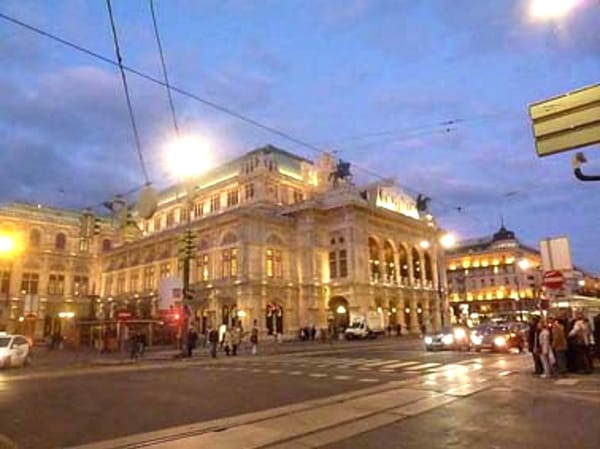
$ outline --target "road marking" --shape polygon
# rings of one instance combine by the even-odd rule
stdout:
[[[290,375],[301,375],[304,373],[301,371],[292,371],[287,373]]]
[[[405,367],[413,365],[416,365],[420,363],[419,361],[407,361],[403,362],[395,363],[391,364],[387,364],[385,365],[385,369],[391,369]]]
[[[440,363],[430,362],[432,363],[427,363],[420,365],[415,366],[411,366],[407,368],[408,371],[419,370],[425,370],[425,369],[437,367],[441,365]]]
[[[388,364],[390,361],[389,359],[387,360],[376,359],[377,361],[369,363],[364,364],[364,367],[375,367]]]
[[[371,383],[375,382],[379,382],[379,379],[373,378],[362,378],[357,380],[360,382]]]
[[[258,368],[255,368],[251,370],[251,372],[256,373],[263,372],[263,370]]]
[[[347,380],[351,379],[351,376],[343,375],[336,375],[338,376],[334,376],[333,379],[338,380]]]
[[[579,381],[578,379],[560,379],[556,381],[555,380],[554,384],[559,385],[568,385],[573,386],[571,385],[575,385],[580,382]]]
[[[320,378],[327,377],[327,374],[323,373],[311,373],[310,372],[309,377]]]
[[[282,370],[276,369],[275,369],[268,370],[268,373],[273,374],[278,374],[282,372]]]
[[[510,375],[513,372],[509,371],[503,371],[498,374],[498,376],[502,377]]]
[[[232,369],[234,370],[232,371],[243,371],[247,369],[244,367],[236,367]]]

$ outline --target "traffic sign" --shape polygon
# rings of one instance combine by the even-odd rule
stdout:
[[[550,289],[559,289],[563,287],[565,280],[563,274],[559,271],[555,270],[551,270],[544,273],[543,280],[544,286]]]

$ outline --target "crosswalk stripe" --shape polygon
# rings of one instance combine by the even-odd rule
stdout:
[[[429,368],[437,367],[441,365],[440,363],[436,363],[432,362],[433,363],[427,363],[420,365],[408,367],[407,370],[411,371],[414,370],[423,370]]]
[[[334,376],[333,379],[338,380],[347,380],[351,379],[351,376],[343,375],[336,375],[338,376]]]
[[[310,372],[309,377],[320,378],[327,377],[327,374],[321,373],[311,373]]]
[[[392,363],[393,364],[388,364],[382,365],[382,368],[389,369],[405,367],[418,364],[421,362],[415,361],[404,361],[406,362],[393,363],[393,361],[389,361],[388,363]]]
[[[367,363],[363,366],[368,367],[375,367],[388,364],[390,362],[389,358],[388,360],[376,359],[376,361],[375,362]]]

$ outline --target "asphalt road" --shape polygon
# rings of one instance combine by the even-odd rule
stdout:
[[[421,350],[415,342],[380,341],[367,344],[344,344],[331,347],[307,346],[304,350],[281,354],[211,360],[169,361],[128,366],[54,370],[42,372],[13,371],[0,374],[0,432],[23,449],[41,449],[71,446],[248,413],[335,395],[352,393],[376,386],[400,381],[409,382],[413,389],[442,391],[460,386],[461,378],[455,379],[455,372],[468,374],[471,383],[476,378],[482,381],[501,380],[522,371],[528,362],[528,356],[515,354],[508,355],[442,352],[428,353]],[[472,412],[459,414],[467,423],[480,413],[489,413],[493,418],[494,394],[504,400],[507,394],[489,391],[489,407],[479,410],[478,402],[451,403],[446,407],[461,407]],[[397,447],[392,445],[368,446],[373,441],[379,441],[377,434],[365,433],[359,437],[360,443],[339,442],[336,447]],[[391,435],[405,431],[397,429],[396,424],[382,429]],[[414,418],[417,425],[426,415]],[[441,410],[428,413],[445,413]],[[408,421],[397,425],[406,426]]]

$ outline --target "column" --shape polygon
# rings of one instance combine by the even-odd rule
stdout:
[[[427,331],[430,331],[432,327],[431,316],[429,310],[429,308],[431,303],[430,298],[425,298],[422,302],[422,306],[423,322]]]
[[[405,300],[405,298],[402,298],[398,300],[397,305],[398,321],[401,326],[402,332],[402,334],[407,334],[408,332],[407,325],[405,317],[405,309],[408,305],[408,301]]]
[[[410,305],[410,330],[409,328],[411,334],[418,334],[420,333],[418,317],[417,306],[417,300],[415,292],[411,292]]]

